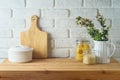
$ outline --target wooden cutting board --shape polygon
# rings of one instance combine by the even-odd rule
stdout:
[[[38,17],[35,15],[31,17],[31,24],[30,28],[26,31],[21,32],[20,36],[21,38],[21,45],[22,45],[28,46],[34,49],[33,52],[33,58],[39,58],[37,59],[42,58],[47,58],[47,32],[44,32],[39,29],[38,24]]]

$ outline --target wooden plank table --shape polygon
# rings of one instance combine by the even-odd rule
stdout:
[[[35,59],[31,62],[27,63],[10,63],[7,59],[1,64],[0,65],[0,80],[120,80],[120,64],[118,62],[114,61],[113,61],[109,64],[100,64],[90,65],[86,65],[80,62],[76,61],[73,59]]]

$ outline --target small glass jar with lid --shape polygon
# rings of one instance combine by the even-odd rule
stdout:
[[[95,55],[95,51],[93,49],[89,54],[86,50],[84,53],[83,60],[83,64],[95,64],[96,62]]]
[[[83,61],[84,52],[87,51],[89,54],[91,50],[90,43],[90,41],[86,39],[81,39],[83,40],[76,40],[77,45],[76,48],[76,56],[75,57],[77,61]]]

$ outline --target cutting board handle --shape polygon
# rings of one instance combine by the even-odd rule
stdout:
[[[31,16],[31,25],[30,29],[36,29],[40,30],[38,27],[38,23],[39,17],[35,15]]]

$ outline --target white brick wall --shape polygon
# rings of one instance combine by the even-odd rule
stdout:
[[[76,54],[75,55],[76,51],[76,49],[75,51],[76,47],[72,48],[70,50],[70,58],[74,58]]]
[[[78,16],[82,16],[88,18],[95,18],[96,14],[96,9],[94,8],[81,8],[77,9],[71,9],[70,12],[70,17],[75,18]]]
[[[47,31],[49,35],[49,49],[48,51],[49,57],[71,57],[75,56],[75,48],[76,42],[75,44],[76,39],[80,38],[80,36],[87,36],[87,33],[85,29],[80,27],[76,25],[75,21],[75,17],[80,16],[88,18],[95,19],[97,8],[100,9],[101,13],[108,18],[108,25],[109,23],[113,26],[110,32],[110,37],[117,47],[116,54],[115,53],[114,57],[120,57],[120,53],[119,55],[120,49],[120,35],[119,37],[120,31],[120,0],[0,0],[0,19],[1,17],[0,26],[0,40],[1,44],[0,45],[0,58],[6,58],[7,56],[7,51],[10,47],[11,46],[19,45],[19,35],[22,30],[29,27],[30,25],[30,17],[33,15],[38,15],[40,18],[39,22],[39,26],[43,31]],[[99,24],[95,21],[93,22],[96,24],[94,25],[99,26]]]
[[[0,49],[0,58],[7,58],[8,56],[8,49]]]
[[[54,0],[34,0],[36,1],[32,0],[26,0],[26,7],[29,8],[39,8],[37,9],[44,8],[52,8],[54,4],[54,1],[53,3]]]
[[[75,0],[77,1],[69,0],[56,0],[55,3],[55,7],[58,8],[78,8],[82,7],[83,3],[82,5],[82,0]]]
[[[2,21],[0,21],[0,28],[11,28],[9,29],[14,28],[19,28],[17,29],[21,28],[25,28],[25,20],[23,19],[18,19],[12,18],[8,18],[6,19],[2,18],[1,17]]]
[[[22,28],[15,28],[13,29],[12,30],[13,34],[11,35],[15,38],[20,38],[20,32],[21,32],[26,29]]]
[[[10,32],[13,32],[9,29],[2,29],[1,27],[0,32],[0,38],[11,38],[12,37],[12,33]]]
[[[48,53],[49,57],[69,57],[69,54],[68,49],[54,49],[50,52],[52,53]]]
[[[120,8],[107,8],[105,9],[101,9],[101,10],[105,17],[106,16],[108,18],[120,18],[119,13],[120,15]]]
[[[112,7],[115,8],[120,8],[120,0],[112,0]]]
[[[13,9],[13,17],[16,18],[25,19],[25,18],[29,19],[31,16],[31,15],[35,15],[40,16],[40,10],[38,9],[33,9],[27,8],[23,8],[17,9],[19,8],[15,9],[17,8]]]
[[[120,25],[120,19],[113,19],[112,23],[113,24],[111,25],[116,27],[117,25],[117,29]],[[113,28],[114,28],[114,27],[113,26]]]
[[[107,8],[111,6],[111,0],[91,0],[93,1],[89,0],[85,0],[85,4],[84,2],[85,6],[85,7],[92,8],[97,8],[95,7],[100,8]]]
[[[6,19],[11,17],[12,16],[11,11],[11,9],[5,9],[1,8],[0,11],[0,18],[5,18]]]
[[[14,38],[0,38],[1,46],[0,44],[0,49],[5,48],[3,49],[8,49],[9,47],[19,45],[19,40]]]
[[[65,39],[56,39],[55,42],[55,47],[58,48],[71,48],[75,47],[75,43],[76,45],[75,40],[67,38],[63,38]]]
[[[40,27],[44,27],[51,28],[54,26],[54,20],[52,19],[40,18],[40,22],[39,23]]]
[[[46,18],[40,18],[39,23],[38,23],[41,29],[42,28],[53,28],[54,24],[54,20],[49,18],[50,19]],[[31,19],[27,19],[26,22],[26,27],[30,27],[30,23],[31,25],[30,20]]]
[[[66,18],[64,19],[55,19],[55,27],[68,28],[66,29],[73,28],[74,25],[74,27],[78,27],[78,25],[76,25],[75,20],[75,19]]]
[[[41,30],[48,32],[50,38],[56,39],[60,38],[58,39],[63,38],[68,38],[68,30],[67,29],[59,28],[44,28]]]
[[[25,0],[0,0],[0,8],[24,8],[25,6]]]
[[[78,27],[73,27],[75,28],[70,28],[70,37],[73,38],[77,38],[75,39],[80,38],[80,36],[87,35],[86,29],[81,27],[82,28]]]
[[[42,10],[41,13],[41,17],[45,17],[49,18],[47,17],[54,18],[62,18],[66,17],[64,18],[68,17],[69,13],[68,14],[69,11],[65,9],[44,9],[46,10]]]

